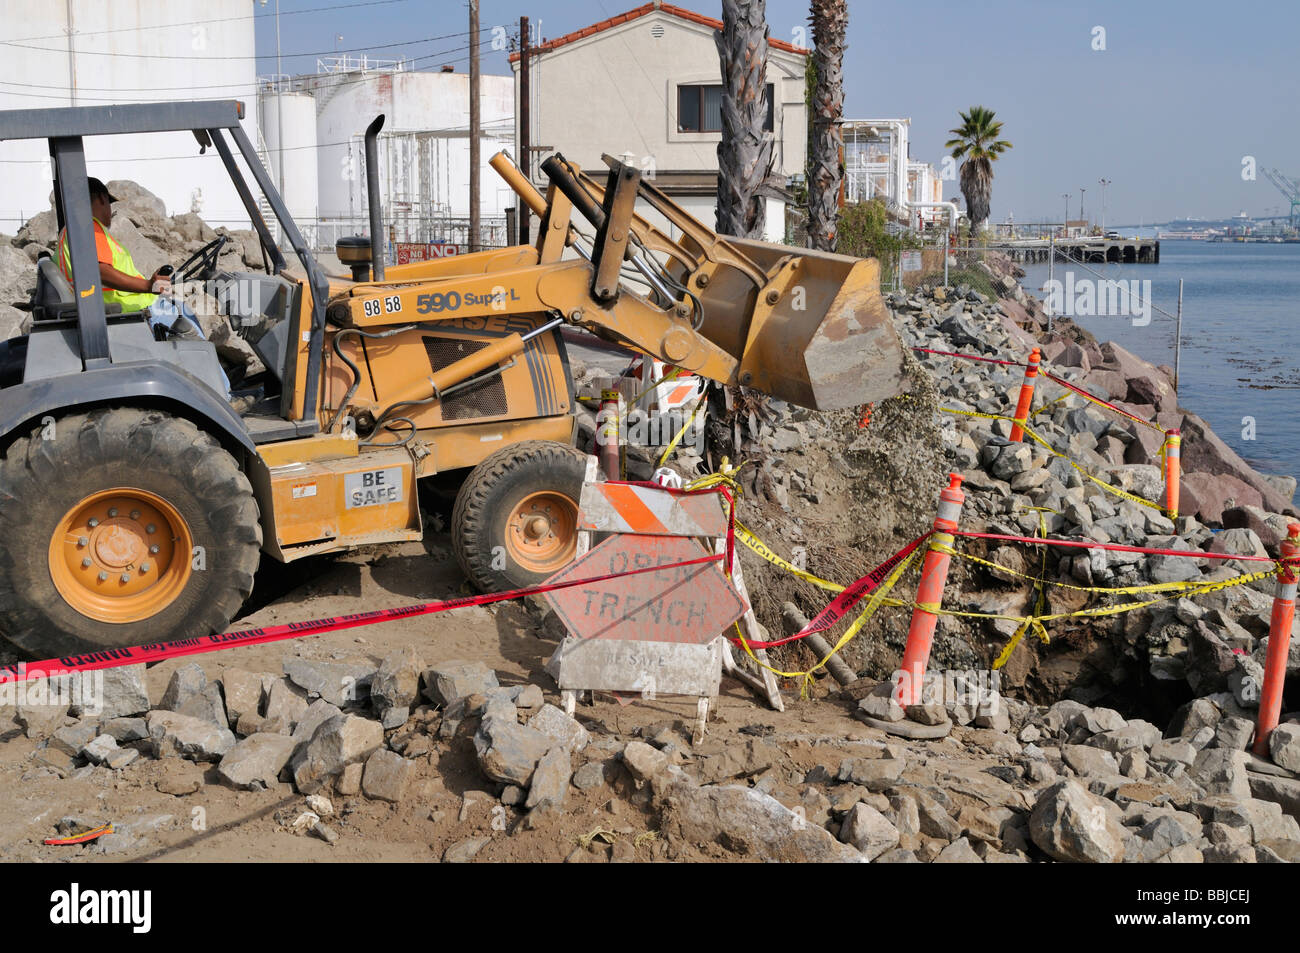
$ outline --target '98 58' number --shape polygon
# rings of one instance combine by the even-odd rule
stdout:
[[[400,297],[396,295],[392,295],[381,298],[368,299],[363,302],[364,314],[368,316],[378,316],[384,313],[395,313],[402,310],[402,305]]]

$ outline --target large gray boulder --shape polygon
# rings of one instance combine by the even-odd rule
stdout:
[[[750,788],[733,785],[700,787],[680,774],[655,794],[661,817],[659,829],[662,837],[699,846],[707,851],[722,851],[740,858],[768,862],[861,862],[865,858],[856,848],[840,842],[824,829],[807,823],[803,818],[771,796]]]
[[[481,770],[491,779],[505,783],[526,787],[530,784],[538,762],[557,743],[551,737],[533,728],[519,724],[513,717],[485,715],[474,737],[474,744]]]
[[[319,726],[309,742],[295,754],[291,765],[295,785],[300,793],[308,794],[317,792],[329,778],[342,771],[348,765],[363,760],[383,745],[383,729],[379,722],[353,715],[341,714],[331,718]]]
[[[217,725],[211,721],[175,712],[158,709],[150,712],[146,720],[151,741],[157,757],[179,756],[193,761],[216,762],[236,745],[235,734],[226,727]]]
[[[1046,789],[1039,797],[1030,815],[1029,829],[1033,843],[1054,859],[1068,862],[1111,863],[1122,861],[1124,853],[1124,831],[1109,811],[1104,800],[1091,794],[1074,780],[1063,780]]]
[[[274,784],[293,753],[296,743],[291,737],[277,733],[256,733],[240,741],[223,756],[218,767],[218,773],[223,782],[238,789],[251,790],[265,789]]]

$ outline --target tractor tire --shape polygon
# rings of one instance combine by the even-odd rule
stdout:
[[[104,408],[47,421],[11,444],[0,458],[0,634],[33,656],[54,656],[202,636],[223,631],[251,591],[262,539],[258,508],[249,482],[234,458],[191,422],[157,411],[132,408]]]
[[[452,538],[455,555],[469,580],[481,591],[494,592],[536,585],[568,565],[576,553],[578,504],[587,466],[587,456],[570,445],[533,439],[504,448],[477,465],[459,491],[452,515]]]

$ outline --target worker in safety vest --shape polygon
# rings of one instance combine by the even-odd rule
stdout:
[[[113,216],[111,205],[116,199],[101,180],[90,176],[87,181],[91,202],[96,248],[105,305],[118,304],[124,313],[144,312],[149,325],[157,334],[162,327],[170,336],[192,339],[206,339],[198,320],[185,304],[166,297],[172,289],[170,278],[162,273],[161,268],[148,278],[140,274],[129,251],[109,234]],[[66,225],[59,236],[58,263],[63,274],[72,284],[72,272]],[[223,369],[222,374],[228,392],[229,384]]]
[[[124,312],[143,311],[156,301],[157,295],[170,291],[170,279],[158,272],[146,279],[137,269],[129,252],[108,233],[112,220],[111,203],[118,201],[98,178],[88,178],[88,184],[94,221],[95,241],[105,304],[119,304]],[[71,263],[65,226],[60,235],[58,254],[59,266],[65,277],[72,283]]]

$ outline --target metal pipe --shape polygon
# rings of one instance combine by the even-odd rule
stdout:
[[[1180,376],[1181,348],[1182,307],[1183,299],[1183,279],[1180,278],[1176,322],[1174,380],[1175,395],[1177,398]]]
[[[382,210],[379,191],[377,145],[377,137],[384,124],[385,116],[381,113],[366,129],[364,140],[371,240],[372,280],[376,282],[382,281],[385,275],[384,254],[386,243],[384,239]]]

